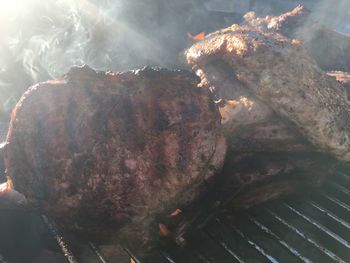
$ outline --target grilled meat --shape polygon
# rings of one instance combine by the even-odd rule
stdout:
[[[267,33],[253,27],[235,25],[210,34],[206,39],[192,46],[186,53],[187,61],[197,70],[205,71],[205,67],[212,59],[221,60],[230,66],[232,74],[246,89],[268,105],[281,117],[289,121],[291,127],[297,130],[318,149],[331,154],[341,160],[350,161],[350,148],[349,144],[350,134],[350,106],[343,93],[340,84],[334,79],[322,72],[300,43],[295,40],[291,40],[276,33]]]
[[[244,15],[244,18],[247,24],[253,26],[262,30],[267,31],[277,32],[289,37],[294,37],[296,33],[301,27],[305,25],[310,16],[311,13],[312,12],[302,5],[299,5],[291,11],[280,15],[281,16],[267,16],[263,18],[257,18],[255,12],[249,12]]]
[[[231,66],[223,60],[214,56],[206,60],[201,61],[195,60],[190,63],[202,80],[200,84],[201,87],[211,91],[212,97],[218,104],[222,119],[223,132],[228,140],[228,145],[231,150],[235,152],[274,152],[315,151],[310,143],[305,140],[297,130],[292,130],[287,124],[288,122],[279,118],[269,106],[261,100],[255,97],[237,78],[232,72]]]
[[[279,16],[268,16],[264,18],[257,18],[254,12],[247,13],[244,17],[248,24],[264,31],[277,32],[282,34],[290,38],[296,38],[301,40],[304,46],[322,69],[328,71],[336,70],[345,71],[350,71],[350,38],[348,35],[340,33],[326,26],[322,25],[312,18],[311,12],[303,6],[298,6],[290,12],[288,12]]]
[[[349,101],[350,99],[350,73],[346,72],[338,71],[330,71],[332,72],[327,72],[328,75],[336,78],[337,81],[343,86],[344,90],[343,89],[344,96],[346,96]]]
[[[226,147],[225,141],[220,131],[220,116],[216,107],[205,90],[197,88],[197,77],[187,72],[148,68],[124,73],[98,73],[87,67],[72,69],[64,78],[35,85],[26,92],[18,103],[13,113],[7,138],[7,144],[4,150],[5,158],[6,175],[12,178],[15,189],[25,195],[29,205],[36,208],[54,218],[60,226],[96,239],[114,236],[118,240],[144,251],[152,244],[153,237],[158,235],[158,226],[157,217],[189,203],[205,189],[204,183],[218,171],[223,163]]]

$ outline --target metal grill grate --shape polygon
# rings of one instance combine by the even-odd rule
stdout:
[[[350,176],[339,170],[334,176],[329,179],[319,191],[306,193],[301,196],[293,196],[282,200],[272,201],[251,209],[239,215],[235,215],[229,212],[217,217],[204,228],[192,242],[192,246],[188,248],[182,256],[174,253],[172,262],[350,262]],[[192,258],[186,258],[187,254]]]
[[[214,219],[191,239],[188,246],[180,252],[174,251],[160,252],[164,262],[172,263],[211,262],[219,263],[232,262],[339,262],[350,262],[350,175],[343,171],[339,170],[332,177],[328,179],[320,190],[303,194],[269,202],[237,215],[228,211]],[[136,258],[135,262],[139,262]]]
[[[171,263],[205,263],[212,262],[216,263],[237,262],[344,262],[350,262],[350,177],[349,173],[339,170],[332,177],[328,179],[320,190],[307,193],[269,202],[238,214],[226,211],[212,220],[188,242],[188,246],[182,249],[176,249],[159,252],[160,261]],[[103,263],[116,262],[106,258],[96,245],[91,243],[86,243],[85,245],[81,244],[79,249],[74,245],[70,247],[77,258],[77,262],[86,263]],[[120,262],[130,262],[132,257],[135,263],[141,263],[131,251],[125,250],[126,259]],[[0,257],[0,262],[8,262],[4,258]],[[84,251],[83,256],[80,251]]]

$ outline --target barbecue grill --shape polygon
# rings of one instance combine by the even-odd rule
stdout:
[[[157,254],[162,261],[171,263],[176,262],[182,263],[193,262],[344,262],[350,261],[350,175],[348,170],[343,167],[337,169],[333,176],[327,179],[319,190],[312,189],[308,192],[295,194],[288,197],[267,202],[239,213],[225,210],[192,235],[184,247],[159,248]],[[27,238],[31,227],[35,226],[42,231],[41,240],[35,242],[42,243],[46,240],[41,246],[46,249],[51,248],[54,256],[68,262],[91,263],[106,263],[110,262],[97,245],[86,240],[78,240],[73,236],[62,236],[51,221],[45,217],[37,218],[32,217],[34,224],[26,224],[14,237],[10,258],[15,254],[28,258],[28,246],[33,240],[23,243],[23,238]],[[141,262],[133,252],[124,247],[125,257],[119,262]],[[12,262],[1,256],[0,262]],[[112,252],[108,257],[113,259]]]
[[[163,239],[153,252],[154,262],[182,263],[193,262],[215,263],[242,262],[350,262],[350,166],[338,166],[322,183],[318,188],[306,187],[300,191],[285,197],[279,198],[242,210],[226,208],[216,212],[210,220],[196,221],[198,227],[192,226],[191,233],[177,243]],[[36,263],[107,263],[114,262],[147,263],[133,250],[127,247],[96,243],[60,229],[52,218],[29,211],[3,210],[0,214],[0,263],[21,263],[25,262]],[[278,14],[295,7],[297,1],[285,1],[271,0],[264,3],[258,0],[242,1],[211,0],[198,5],[198,10],[187,19],[191,21],[191,27],[179,37],[179,43],[170,45],[174,36],[164,34],[156,35],[155,39],[170,47],[171,51],[164,56],[162,66],[179,68],[183,66],[172,62],[179,52],[189,45],[204,38],[207,32],[213,31],[233,23],[242,23],[242,14],[253,9],[261,16]],[[327,21],[332,27],[348,31],[348,24],[341,22],[342,17],[332,21]],[[0,138],[7,132],[7,120],[0,124]],[[312,9],[320,1],[304,0],[303,4]],[[142,57],[131,66],[140,66],[149,61]],[[162,24],[167,18],[160,10],[158,24]],[[128,57],[125,63],[121,63],[121,70],[125,70],[125,65],[129,65]],[[204,17],[210,17],[210,22],[203,24]],[[3,75],[7,78],[6,72],[0,71],[0,79]],[[28,86],[29,82],[25,80],[20,86]],[[132,25],[139,23],[130,19]],[[153,23],[145,26],[152,28]],[[154,62],[152,57],[150,64]]]

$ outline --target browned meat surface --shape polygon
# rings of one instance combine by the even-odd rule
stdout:
[[[263,18],[257,18],[255,12],[249,12],[243,16],[244,18],[249,25],[253,26],[265,31],[272,31],[277,32],[289,37],[293,37],[298,29],[305,24],[309,17],[311,13],[304,5],[299,5],[291,11],[280,15],[281,16],[267,16]]]
[[[328,74],[328,75],[336,78],[336,79],[344,88],[344,96],[346,96],[349,101],[350,99],[350,73],[346,72],[338,71],[331,71],[326,73]]]
[[[204,183],[214,175],[222,166],[225,155],[226,145],[220,131],[220,114],[207,93],[202,89],[197,88],[197,78],[188,72],[146,68],[142,70],[123,73],[97,73],[88,67],[72,69],[64,78],[35,85],[24,94],[13,112],[5,150],[5,164],[8,176],[12,178],[16,190],[24,194],[30,205],[53,217],[62,226],[95,237],[113,237],[144,252],[145,244],[150,245],[152,237],[157,236],[159,231],[157,217],[178,207],[186,206],[205,189]]]
[[[220,110],[224,132],[229,142],[229,150],[222,173],[208,184],[210,188],[210,196],[205,198],[201,205],[194,203],[191,208],[192,215],[185,218],[192,218],[186,226],[176,233],[181,237],[186,236],[186,232],[191,232],[191,226],[201,225],[202,221],[223,207],[236,210],[241,210],[276,197],[303,190],[307,187],[319,185],[337,161],[330,154],[347,161],[349,157],[347,145],[343,145],[342,137],[347,138],[349,130],[343,131],[347,124],[345,117],[348,113],[348,105],[344,95],[344,89],[333,79],[326,76],[317,66],[300,44],[275,33],[267,33],[253,27],[233,25],[233,26],[208,35],[204,40],[195,44],[185,52],[187,61],[201,78],[200,87],[210,91]]]
[[[350,83],[350,74],[349,72],[335,71],[334,71],[327,72],[328,75],[336,78],[337,81],[341,83],[344,87],[349,87]]]
[[[193,68],[202,79],[200,86],[211,91],[213,98],[217,103],[222,117],[222,122],[224,133],[228,140],[228,145],[234,152],[275,152],[298,151],[315,151],[311,145],[302,137],[298,131],[294,131],[289,128],[285,121],[278,117],[270,107],[261,100],[256,98],[237,78],[232,72],[232,69],[228,63],[213,56],[209,59],[198,63],[196,59],[192,64]]]
[[[350,106],[343,93],[340,84],[334,79],[322,72],[300,43],[295,40],[288,39],[279,34],[263,32],[253,27],[234,25],[211,34],[204,40],[194,45],[186,52],[187,60],[196,70],[200,69],[205,71],[205,67],[212,59],[221,60],[230,66],[232,74],[246,89],[259,99],[263,101],[281,117],[289,121],[291,126],[295,128],[317,148],[333,155],[341,160],[350,161],[350,153],[349,139],[350,133]]]
[[[279,16],[268,16],[264,18],[257,18],[253,12],[247,13],[244,17],[247,23],[264,31],[277,32],[289,37],[300,39],[308,51],[322,69],[329,71],[333,70],[350,71],[350,36],[340,33],[317,22],[310,14],[311,12],[303,6],[299,6],[290,12],[288,12]]]
[[[249,207],[283,195],[299,192],[311,187],[318,187],[333,168],[335,160],[327,155],[318,153],[303,153],[299,152],[277,153],[268,153],[247,153],[243,155],[228,154],[221,176],[224,183],[216,180],[222,184],[221,191],[221,195],[225,195],[231,191],[231,198],[227,197],[223,198],[230,209],[239,210],[245,209]],[[233,191],[236,194],[232,195]]]

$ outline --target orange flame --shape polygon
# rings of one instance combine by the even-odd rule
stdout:
[[[134,259],[132,258],[130,258],[130,263],[136,263]]]
[[[192,34],[188,32],[187,35],[189,38],[195,41],[199,41],[205,38],[206,35],[205,32],[202,32],[198,34],[193,36]]]

